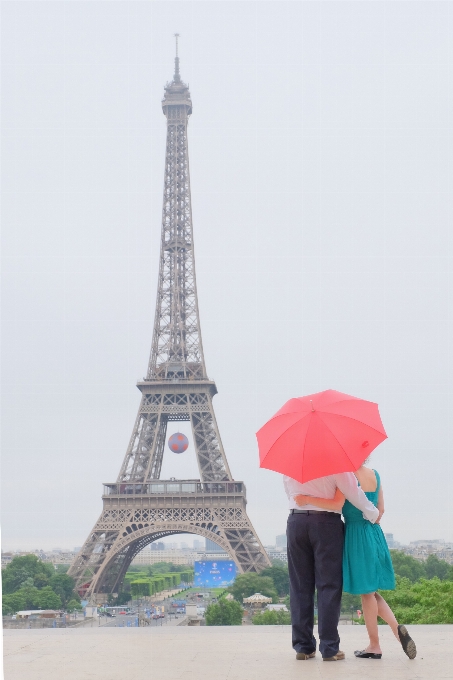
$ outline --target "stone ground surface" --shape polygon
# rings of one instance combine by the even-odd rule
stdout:
[[[297,661],[290,645],[290,628],[281,626],[215,627],[124,628],[60,629],[4,631],[4,680],[40,680],[58,678],[62,680],[137,680],[147,678],[169,680],[290,680],[303,678],[307,680],[367,680],[440,680],[453,679],[453,625],[409,626],[418,649],[418,657],[412,662],[404,655],[387,627],[382,627],[383,659],[379,661],[354,659],[353,650],[365,647],[366,633],[363,626],[341,627],[341,648],[347,655],[346,661],[326,663],[319,657],[309,661]]]

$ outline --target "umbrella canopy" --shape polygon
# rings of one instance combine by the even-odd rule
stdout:
[[[357,470],[373,450],[387,437],[379,413],[377,404],[332,390],[321,392],[303,397],[290,399],[257,433],[260,461],[260,466],[286,475],[303,483],[316,478],[338,473]]]

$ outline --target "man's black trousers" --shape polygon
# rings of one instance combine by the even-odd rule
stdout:
[[[319,647],[323,657],[333,657],[339,650],[338,624],[340,613],[342,590],[342,561],[344,537],[344,525],[339,514],[330,512],[318,513],[310,511],[309,514],[294,513],[289,515],[287,526],[287,543],[290,586],[290,599],[292,626],[292,645],[297,652],[311,653],[316,650],[316,641],[313,635],[314,617],[314,593],[317,589]]]

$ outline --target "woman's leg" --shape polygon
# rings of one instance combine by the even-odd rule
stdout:
[[[398,623],[391,609],[383,597],[379,593],[374,593],[377,603],[377,608],[378,616],[384,620],[391,628],[399,643],[400,639],[398,633]]]
[[[363,613],[367,630],[369,637],[370,643],[366,649],[366,651],[373,653],[382,653],[380,648],[377,619],[378,613],[378,603],[374,593],[361,594]]]

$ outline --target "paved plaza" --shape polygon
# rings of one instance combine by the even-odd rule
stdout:
[[[453,625],[411,626],[410,630],[419,650],[417,658],[412,662],[401,652],[388,627],[381,627],[384,656],[381,661],[354,659],[353,650],[365,646],[366,632],[362,626],[342,626],[340,630],[342,639],[341,647],[347,655],[346,661],[329,663],[322,662],[319,656],[314,660],[297,662],[290,646],[290,628],[281,626],[130,628],[102,628],[23,630],[8,630],[4,632],[4,680],[45,680],[56,678],[63,680],[140,680],[150,678],[168,680],[290,680],[303,678],[307,680],[362,680],[366,679],[393,680],[438,680],[453,679]]]

